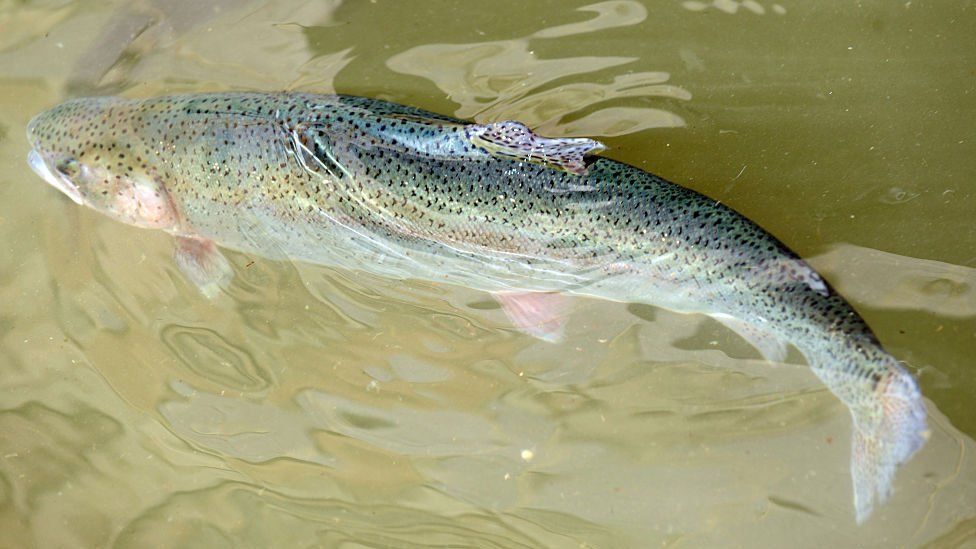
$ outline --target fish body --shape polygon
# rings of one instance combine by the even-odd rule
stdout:
[[[603,147],[592,140],[542,138],[515,122],[480,125],[392,103],[351,96],[302,94],[214,93],[135,100],[100,98],[72,100],[36,117],[29,125],[30,162],[37,172],[75,200],[131,225],[168,231],[180,240],[177,261],[200,286],[227,277],[228,267],[212,243],[250,253],[376,273],[384,276],[448,282],[494,293],[515,322],[527,319],[526,331],[547,339],[559,336],[550,311],[558,309],[551,296],[580,295],[660,306],[678,311],[711,315],[753,343],[768,358],[781,361],[790,343],[804,355],[814,372],[849,409],[854,421],[851,467],[857,520],[862,520],[889,495],[895,469],[925,443],[925,408],[914,379],[883,348],[859,314],[807,264],[764,229],[719,202],[634,167],[592,154]]]

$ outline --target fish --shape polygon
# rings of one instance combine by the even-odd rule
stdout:
[[[814,373],[849,410],[853,422],[850,467],[855,518],[859,524],[890,497],[895,471],[923,446],[929,435],[924,402],[914,377],[886,350],[856,310],[809,265],[769,232],[719,201],[632,166],[600,155],[606,146],[586,137],[544,137],[515,120],[480,124],[382,100],[354,96],[289,93],[225,92],[132,99],[109,97],[71,99],[35,116],[27,125],[28,163],[39,176],[76,202],[123,223],[174,235],[176,264],[205,295],[215,296],[233,280],[233,270],[220,248],[390,277],[454,284],[492,293],[516,329],[548,342],[561,341],[572,295],[651,305],[714,318],[751,343],[768,361],[783,361],[791,345],[803,355]]]

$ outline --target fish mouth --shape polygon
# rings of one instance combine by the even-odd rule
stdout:
[[[28,155],[27,160],[33,171],[48,183],[56,188],[66,195],[77,204],[82,205],[83,203],[82,197],[78,187],[63,176],[51,170],[48,164],[38,151],[32,149]]]

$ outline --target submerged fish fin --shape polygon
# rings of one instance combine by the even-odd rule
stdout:
[[[606,148],[602,143],[586,138],[547,138],[535,134],[524,124],[514,121],[506,121],[481,125],[472,124],[465,127],[466,137],[474,144],[491,154],[507,158],[540,164],[578,175],[586,173],[587,167],[585,157],[601,152]]]
[[[187,237],[177,237],[175,256],[176,263],[185,276],[208,298],[212,299],[217,296],[221,288],[226,288],[233,277],[233,271],[227,260],[217,248],[213,241],[207,239]]]
[[[557,293],[539,292],[497,292],[492,294],[516,329],[532,336],[551,343],[556,343],[562,339],[568,315],[568,299],[563,295]]]
[[[768,331],[727,314],[716,313],[708,315],[724,325],[754,346],[766,360],[773,362],[782,362],[787,358],[788,343]]]
[[[879,392],[878,398],[872,401],[874,405],[851,408],[854,424],[852,438],[851,473],[854,492],[854,503],[857,523],[862,523],[870,516],[875,505],[882,505],[890,495],[896,469],[922,447],[930,435],[926,425],[926,411],[915,381],[908,372],[893,371],[878,383],[875,390]]]

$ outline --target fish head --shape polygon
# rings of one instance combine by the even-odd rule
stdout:
[[[178,227],[178,216],[163,184],[154,174],[146,171],[148,162],[142,158],[147,148],[131,127],[132,103],[117,97],[71,99],[35,116],[28,124],[27,137],[31,147],[27,160],[32,169],[42,178],[78,204],[86,206],[124,223],[141,227],[173,230]]]

